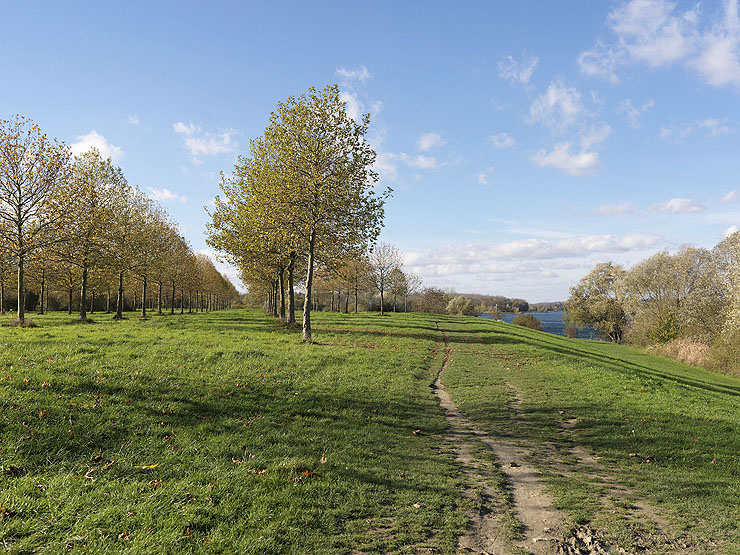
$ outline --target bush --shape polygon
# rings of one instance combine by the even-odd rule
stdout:
[[[657,343],[664,344],[672,341],[678,338],[679,331],[677,318],[675,312],[669,311],[661,316],[657,326],[648,332],[648,338]]]
[[[568,338],[577,338],[578,336],[578,329],[571,325],[569,325],[565,327],[564,332]]]
[[[512,322],[513,324],[529,328],[538,331],[542,331],[542,327],[540,321],[530,314],[524,314],[515,316]]]
[[[657,354],[671,358],[690,365],[704,367],[710,365],[710,346],[702,342],[686,338],[675,339],[649,350]]]

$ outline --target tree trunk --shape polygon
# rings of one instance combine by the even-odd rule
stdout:
[[[350,291],[349,287],[347,288],[345,299],[345,311],[344,309],[345,314],[348,314],[349,312],[348,306],[349,306]]]
[[[286,319],[286,300],[285,291],[284,276],[285,268],[281,266],[279,273],[280,300],[280,319],[284,322]]]
[[[141,317],[145,319],[147,315],[146,311],[147,291],[147,279],[146,275],[143,276],[142,293],[142,304]]]
[[[109,288],[106,292],[106,313],[110,313],[110,291]]]
[[[122,319],[122,313],[124,300],[123,293],[123,279],[124,275],[123,272],[119,272],[119,285],[117,299],[117,303],[116,314],[113,319]]]
[[[0,314],[4,315],[5,313],[5,301],[4,297],[5,293],[5,289],[4,280],[0,280]]]
[[[189,290],[188,307],[188,313],[192,313],[192,292],[193,291]]]
[[[79,317],[81,321],[87,320],[87,291],[88,271],[87,264],[83,263],[82,272],[81,296],[80,303],[80,310]]]
[[[159,281],[158,282],[158,315],[162,315],[162,289],[163,285],[161,280]]]
[[[309,246],[306,283],[306,291],[304,303],[303,324],[303,332],[302,336],[304,341],[312,342],[311,323],[310,319],[311,305],[311,295],[314,267],[314,251],[315,247],[316,233],[312,232],[310,239]]]
[[[18,257],[17,292],[18,297],[17,300],[17,319],[19,323],[23,323],[25,320],[25,310],[24,287],[24,255],[20,253]]]
[[[380,315],[384,317],[384,289],[382,285],[381,284],[380,291],[380,297],[381,301],[380,310]]]
[[[288,293],[289,297],[288,320],[289,324],[295,324],[295,304],[294,281],[294,267],[296,255],[293,251],[290,256],[290,263],[288,267]]]
[[[96,293],[93,291],[91,294],[91,301],[90,310],[90,314],[93,314],[95,309],[95,305]]]
[[[359,286],[357,280],[355,283],[355,302],[354,311],[356,315],[358,312],[358,292]]]
[[[184,314],[184,288],[181,288],[180,308],[181,309],[180,312],[181,315]]]
[[[72,315],[72,304],[73,290],[71,287],[68,291],[68,315]]]
[[[39,314],[43,315],[45,313],[44,306],[44,300],[46,291],[45,272],[45,268],[42,267],[41,288],[41,293],[39,301]]]
[[[175,310],[175,300],[176,292],[175,283],[173,279],[172,284],[172,292],[171,299],[170,314],[174,316]]]
[[[278,279],[273,281],[273,288],[272,292],[273,300],[272,306],[273,312],[273,316],[277,318],[279,317],[278,308]]]

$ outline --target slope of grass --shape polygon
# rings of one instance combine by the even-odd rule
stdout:
[[[0,540],[9,553],[58,552],[78,548],[86,552],[344,553],[362,551],[411,552],[422,548],[453,553],[457,532],[464,526],[458,472],[446,446],[446,422],[429,388],[440,363],[436,348],[439,337],[432,317],[315,314],[316,345],[301,345],[299,335],[257,312],[233,311],[113,322],[109,315],[94,315],[96,324],[73,325],[65,314],[36,317],[37,329],[0,328]]]
[[[463,413],[491,431],[513,431],[533,445],[554,444],[566,457],[573,442],[585,447],[607,470],[665,511],[689,534],[699,536],[722,545],[722,552],[738,552],[740,541],[740,381],[623,346],[586,340],[568,339],[507,324],[470,318],[445,321],[453,353],[443,381]],[[619,516],[607,515],[587,478],[578,483],[550,474],[550,487],[559,505],[572,515],[574,523],[599,520],[616,530]],[[518,421],[511,416],[515,390],[521,395],[523,415]],[[566,420],[573,424],[572,431],[564,435],[562,425]],[[543,450],[539,454],[543,469],[547,454]]]

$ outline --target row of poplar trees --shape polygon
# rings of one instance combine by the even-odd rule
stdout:
[[[392,190],[376,192],[373,186],[379,178],[372,168],[377,156],[365,138],[370,123],[367,113],[358,123],[348,115],[337,85],[330,85],[319,91],[313,88],[299,97],[291,97],[280,103],[271,115],[264,135],[251,141],[249,155],[240,157],[232,175],[222,177],[222,195],[216,196],[207,242],[225,254],[239,270],[242,280],[253,290],[269,289],[279,295],[281,310],[289,323],[295,323],[295,287],[298,269],[305,270],[302,286],[305,291],[302,330],[304,341],[311,341],[312,290],[316,270],[334,266],[347,258],[360,257],[376,241],[382,226],[385,200]]]
[[[163,300],[174,313],[177,293],[183,311],[188,293],[188,307],[193,307],[193,294],[197,297],[196,306],[214,308],[226,306],[226,301],[237,297],[236,290],[205,257],[194,253],[164,209],[127,182],[121,170],[93,149],[75,157],[62,142],[49,138],[29,119],[17,115],[9,120],[0,120],[0,289],[0,303],[4,303],[5,285],[17,276],[17,322],[23,324],[26,318],[25,295],[30,277],[40,291],[39,309],[43,313],[50,287],[69,292],[69,310],[72,303],[72,287],[79,287],[79,317],[87,320],[88,299],[98,291],[111,291],[117,292],[116,318],[122,318],[125,285],[131,287],[134,280],[140,286],[142,315],[146,316],[147,302],[156,293],[161,314]]]

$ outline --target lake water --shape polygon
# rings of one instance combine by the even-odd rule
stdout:
[[[566,324],[563,321],[563,312],[529,312],[525,314],[530,314],[540,321],[543,331],[557,335],[566,336],[565,331]],[[586,328],[579,330],[578,337],[588,339],[599,339],[599,332],[587,326]],[[514,318],[518,314],[512,313],[503,313],[502,318],[503,322],[511,323]],[[484,314],[479,317],[492,318],[489,314]]]

